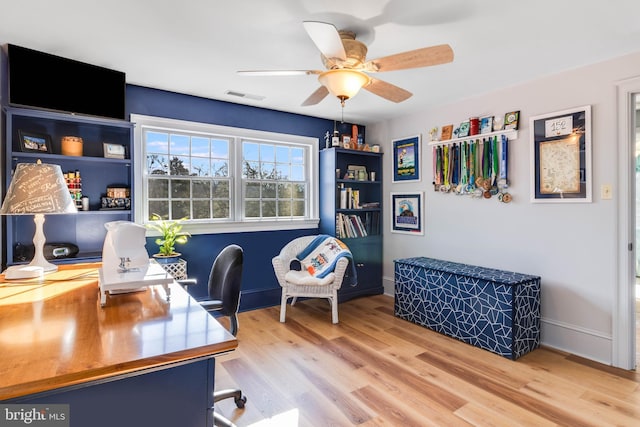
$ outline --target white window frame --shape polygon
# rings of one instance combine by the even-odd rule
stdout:
[[[254,218],[242,220],[190,220],[184,222],[184,229],[192,234],[209,234],[221,232],[244,232],[307,229],[317,228],[319,221],[319,142],[317,138],[231,127],[135,114],[131,114],[131,120],[134,124],[134,184],[135,222],[142,224],[148,223],[147,189],[146,180],[147,172],[145,145],[143,141],[143,131],[148,128],[170,131],[182,131],[192,133],[214,134],[231,139],[230,153],[230,170],[233,170],[232,175],[230,214],[234,218],[242,218],[242,177],[242,140],[291,144],[308,148],[308,167],[305,172],[309,185],[309,213],[307,218]]]

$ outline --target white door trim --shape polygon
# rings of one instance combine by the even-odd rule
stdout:
[[[617,82],[618,152],[618,186],[620,190],[617,198],[618,206],[618,242],[617,247],[618,271],[616,283],[616,293],[613,304],[612,359],[613,366],[625,369],[635,369],[636,362],[635,315],[635,254],[637,250],[635,240],[635,172],[635,137],[635,131],[631,128],[635,121],[635,115],[634,94],[640,93],[640,76]]]

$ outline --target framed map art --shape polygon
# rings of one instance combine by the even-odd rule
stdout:
[[[542,203],[571,202],[592,202],[591,175],[591,107],[587,106],[531,117],[530,121],[531,137],[531,202]]]

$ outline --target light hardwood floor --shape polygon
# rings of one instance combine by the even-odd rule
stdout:
[[[249,399],[244,410],[236,409],[232,401],[218,402],[217,410],[234,421],[239,427],[348,426],[537,426],[640,426],[640,374],[609,367],[548,348],[540,348],[514,361],[477,348],[397,318],[393,314],[393,298],[381,295],[353,300],[339,305],[340,324],[331,325],[329,304],[323,300],[306,300],[288,308],[286,324],[278,323],[279,306],[240,313],[239,348],[216,359],[216,389],[240,386]]]

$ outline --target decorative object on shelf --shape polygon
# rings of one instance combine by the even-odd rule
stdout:
[[[42,276],[46,272],[52,272],[58,270],[57,266],[48,262],[44,256],[43,248],[46,240],[43,229],[46,214],[65,214],[78,213],[66,185],[60,165],[42,164],[39,159],[37,163],[21,163],[17,164],[10,184],[0,211],[1,215],[34,215],[35,231],[33,241],[35,249],[34,259],[27,265],[10,266],[5,272],[5,279],[19,279]]]
[[[476,135],[480,133],[480,121],[478,117],[473,117],[469,119],[469,135]]]
[[[125,198],[130,197],[130,189],[127,187],[107,187],[107,197],[112,198]]]
[[[391,232],[396,233],[400,233],[420,235],[424,235],[424,231],[423,227],[424,219],[423,192],[407,193],[397,193],[391,192],[391,211],[392,215],[391,222]]]
[[[79,157],[83,155],[83,140],[81,137],[73,136],[63,136],[61,140],[61,154],[68,156],[75,156]]]
[[[520,111],[513,111],[505,114],[504,123],[504,128],[505,130],[512,129],[517,130],[518,128]]]
[[[157,259],[159,263],[175,262],[175,260],[179,258],[181,254],[175,251],[175,244],[186,244],[191,234],[182,230],[183,227],[182,222],[185,218],[178,220],[163,220],[160,215],[153,213],[150,218],[153,222],[147,223],[147,228],[159,232],[161,236],[154,241],[158,246],[158,253],[152,256]],[[169,260],[166,258],[173,258],[173,260]]]
[[[470,125],[469,121],[465,121],[460,124],[460,125],[458,129],[457,138],[461,138],[469,136],[470,126]]]
[[[126,210],[131,209],[130,189],[127,187],[113,187],[109,186],[111,187],[107,187],[106,196],[101,196],[101,209],[106,210],[111,210],[109,209],[118,210]]]
[[[365,181],[367,178],[367,171],[366,166],[356,165],[348,165],[348,170],[354,172],[354,179],[361,181]]]
[[[24,152],[52,153],[51,146],[51,138],[48,134],[32,132],[20,130],[18,130],[19,136],[20,150]]]
[[[441,140],[443,141],[451,139],[453,134],[453,125],[451,124],[442,127]]]
[[[420,145],[421,135],[418,134],[407,138],[392,140],[393,152],[393,182],[399,182],[420,181]]]
[[[530,121],[531,137],[531,202],[592,202],[591,175],[591,106],[587,105],[582,107],[531,117]]]
[[[493,119],[493,131],[495,132],[503,130],[503,127],[504,123],[503,118],[499,116],[495,116]]]
[[[337,123],[334,119],[334,126],[333,135],[331,141],[331,146],[334,147],[339,147],[341,146],[340,135],[337,129]]]
[[[430,137],[430,141],[437,141],[438,139],[438,127],[433,127],[429,132]]]
[[[77,209],[82,209],[82,180],[79,169],[72,172],[68,172],[63,175],[70,194],[75,205]]]
[[[493,129],[493,116],[485,116],[487,117],[482,117],[480,120],[480,134],[482,134],[491,133]]]
[[[101,209],[106,210],[127,210],[131,209],[131,201],[129,197],[123,198],[112,198],[103,196],[101,199]]]
[[[124,145],[118,144],[107,143],[103,143],[104,157],[106,158],[121,159],[125,159],[125,149]]]
[[[371,152],[378,153],[380,152],[380,146],[377,144],[373,144],[375,145],[371,145]]]

